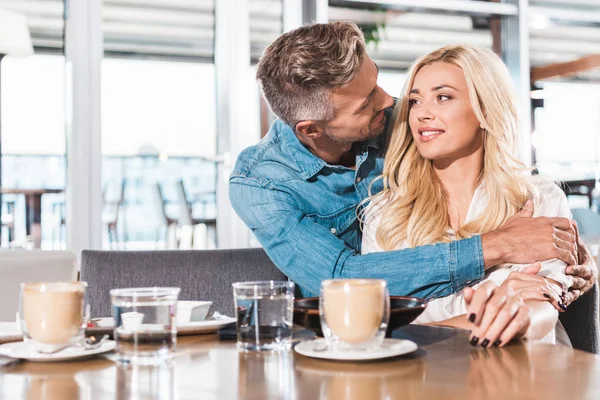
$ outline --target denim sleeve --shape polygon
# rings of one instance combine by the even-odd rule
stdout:
[[[230,201],[236,212],[256,236],[269,256],[282,272],[301,287],[304,295],[318,296],[321,280],[336,278],[373,278],[386,279],[391,295],[410,295],[427,298],[443,297],[459,291],[465,286],[483,279],[484,269],[481,241],[479,236],[452,242],[401,250],[360,255],[324,227],[317,224],[300,210],[293,196],[284,192],[264,187],[248,178],[232,177],[230,181]]]

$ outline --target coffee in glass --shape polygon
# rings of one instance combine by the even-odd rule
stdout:
[[[387,285],[385,280],[359,279],[324,280],[321,285],[320,304],[320,313],[322,330],[329,348],[337,350],[358,350],[376,348],[380,346],[383,341],[389,320],[390,301]]]
[[[83,336],[89,317],[89,309],[86,304],[85,294],[87,286],[87,282],[39,282],[35,283],[21,283],[19,321],[25,342],[31,344],[37,351],[49,353],[69,345],[77,343]]]

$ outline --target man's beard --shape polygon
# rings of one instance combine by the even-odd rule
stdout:
[[[369,130],[367,135],[362,136],[358,138],[343,138],[327,130],[323,133],[333,141],[342,145],[346,145],[365,141],[376,137],[381,135],[384,131],[386,122],[386,118],[385,115],[381,122],[382,123],[372,128],[370,123]]]

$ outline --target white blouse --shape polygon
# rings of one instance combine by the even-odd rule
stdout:
[[[468,313],[462,290],[461,292],[441,298],[429,300],[427,308],[413,323],[420,324],[440,321]],[[534,205],[534,216],[561,217],[571,218],[571,214],[566,197],[562,190],[554,184],[545,182],[539,184],[539,188],[541,200],[539,204]],[[362,241],[362,254],[384,251],[377,242],[376,234],[381,218],[381,205],[377,205],[369,214],[365,223]],[[542,267],[538,275],[553,279],[562,285],[563,291],[567,291],[572,285],[572,277],[565,274],[566,264],[557,258],[541,262]],[[483,183],[475,191],[465,220],[465,224],[473,220],[486,211],[488,201]],[[530,264],[502,264],[486,270],[484,281],[491,280],[498,285],[506,280],[511,271],[520,271]],[[561,324],[557,320],[557,326],[554,332],[550,332],[542,341],[552,343],[559,343],[571,346],[569,339]],[[481,285],[483,281],[473,286],[475,289]],[[404,243],[399,249],[409,247]]]

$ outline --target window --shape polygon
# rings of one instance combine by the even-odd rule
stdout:
[[[135,249],[189,247],[203,248],[216,246],[216,129],[215,72],[213,62],[214,22],[214,1],[170,1],[162,4],[129,0],[105,0],[103,15],[105,54],[102,66],[102,115],[103,189],[104,201],[103,216],[104,234],[103,247],[115,249]]]
[[[28,20],[35,55],[25,58],[5,57],[2,62],[2,120],[1,154],[2,174],[2,187],[15,193],[2,195],[2,233],[0,243],[2,247],[41,247],[47,249],[66,247],[64,190],[66,186],[65,85],[64,57],[63,53],[64,5],[63,0],[26,0],[18,1],[0,0],[0,7],[25,14]],[[25,189],[35,189],[39,194],[42,203],[37,204],[33,195],[26,202]]]

